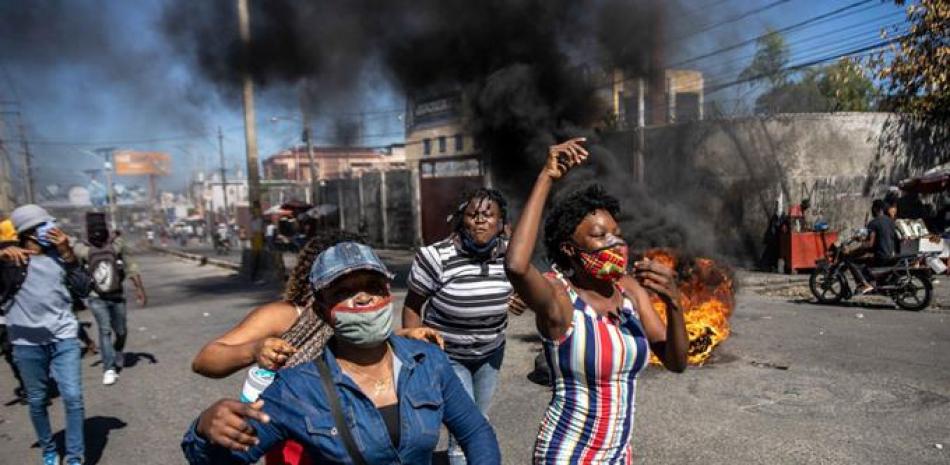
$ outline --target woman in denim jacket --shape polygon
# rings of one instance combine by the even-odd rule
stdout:
[[[389,282],[391,275],[370,247],[353,242],[343,242],[318,255],[311,269],[310,280],[316,295],[314,310],[333,327],[333,335],[323,352],[312,356],[319,359],[280,371],[255,404],[241,404],[234,400],[221,400],[203,412],[186,433],[182,447],[191,464],[233,464],[254,463],[274,445],[288,439],[301,443],[315,463],[358,463],[351,454],[358,453],[367,464],[409,463],[428,464],[438,442],[440,425],[444,424],[458,438],[469,461],[474,464],[500,464],[500,453],[493,430],[466,393],[445,355],[434,345],[392,335],[392,306]],[[336,424],[317,364],[320,359],[326,363],[357,451],[349,451]],[[304,350],[294,356],[308,356]]]

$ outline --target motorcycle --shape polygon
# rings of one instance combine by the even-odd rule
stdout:
[[[938,252],[899,255],[894,257],[892,265],[869,268],[865,274],[875,289],[864,295],[881,295],[889,297],[902,309],[917,311],[927,308],[933,300],[933,275],[945,272],[946,268],[938,258]],[[827,258],[816,261],[816,267],[809,279],[810,291],[821,304],[835,304],[852,298],[855,294],[847,277],[850,267],[857,266],[859,270],[862,266],[854,263],[845,253],[847,246],[861,239],[854,238],[839,246],[831,246]]]
[[[213,239],[214,247],[215,252],[219,255],[228,255],[231,251],[231,242],[229,237],[223,237],[219,234],[215,234]]]

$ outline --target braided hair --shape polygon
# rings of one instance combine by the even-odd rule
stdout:
[[[333,328],[319,313],[315,307],[315,294],[309,279],[310,269],[316,258],[324,251],[341,242],[365,242],[362,236],[341,230],[319,231],[304,247],[298,254],[298,261],[288,280],[284,294],[284,300],[303,310],[300,316],[280,338],[297,348],[297,352],[289,358],[285,366],[290,367],[309,362],[321,354],[326,344],[333,334]]]
[[[508,205],[507,201],[501,192],[495,189],[481,187],[474,190],[469,191],[463,194],[462,199],[458,207],[448,219],[453,227],[453,232],[460,233],[464,228],[464,213],[467,207],[473,202],[477,202],[483,200],[494,202],[498,205],[500,213],[500,218],[502,226],[508,224]]]

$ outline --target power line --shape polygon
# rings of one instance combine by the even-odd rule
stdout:
[[[816,47],[797,57],[797,61],[807,60],[822,56],[829,53],[834,53],[844,51],[854,47],[861,47],[875,43],[881,40],[878,36],[868,37],[866,32],[858,35],[853,35],[839,39],[832,43]],[[731,68],[705,76],[705,80],[713,82],[722,78],[735,75],[742,71],[736,68]],[[905,33],[908,31],[904,30],[900,33]]]
[[[852,24],[838,28],[833,34],[821,33],[800,38],[787,43],[788,50],[792,50],[797,48],[803,44],[815,41],[817,39],[823,39],[827,41],[833,41],[840,44],[843,41],[848,41],[871,34],[878,38],[877,32],[883,29],[888,29],[893,27],[902,25],[903,22],[888,23],[882,24],[871,24],[872,22],[884,19],[890,19],[896,15],[892,13],[874,19]],[[738,62],[742,62],[754,58],[758,51],[754,51],[748,54],[717,63],[715,74],[710,72],[709,76],[721,76],[738,70],[725,66]],[[842,37],[835,36],[835,34],[845,31],[869,25],[873,27],[858,33]],[[897,13],[896,16],[902,15],[902,13]]]
[[[215,135],[207,132],[197,133],[156,137],[151,138],[131,139],[102,140],[98,141],[77,141],[55,140],[29,139],[29,142],[34,145],[55,146],[86,146],[109,145],[129,145],[153,143],[169,142],[185,140],[195,140],[206,139]],[[244,126],[234,126],[223,129],[226,132],[240,130]]]
[[[777,30],[768,32],[744,41],[704,54],[677,62],[667,66],[667,68],[674,68],[692,62],[719,55],[742,47],[756,42],[772,33],[782,33],[801,29],[839,15],[843,17],[854,13],[855,12],[845,13],[849,11],[872,2],[875,0],[859,0],[839,8],[804,20]],[[622,84],[640,78],[640,76],[632,76],[623,78],[619,80],[614,80],[594,87],[595,90],[604,89],[608,89],[618,84]]]
[[[671,40],[671,42],[678,42],[690,37],[700,34],[725,25],[733,23],[754,15],[759,14],[770,9],[788,2],[792,0],[777,0],[769,4],[751,10],[717,23],[711,24],[684,36]]]
[[[783,70],[788,71],[794,71],[814,66],[846,57],[853,56],[857,56],[862,53],[876,50],[886,46],[895,42],[906,36],[900,36],[877,42],[873,44],[850,50],[846,52],[820,58],[797,64],[784,67]],[[704,91],[706,95],[714,93],[727,88],[746,83],[751,82],[768,77],[768,73],[761,73],[757,75],[714,86],[711,90]]]
[[[784,33],[833,16],[862,5],[867,4],[875,0],[861,0],[837,9],[808,19],[777,30],[768,32],[744,41],[710,52],[680,61],[668,66],[672,68],[678,67],[693,62],[719,55],[745,46],[756,42],[774,33]]]

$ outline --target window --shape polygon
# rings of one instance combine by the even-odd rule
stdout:
[[[462,134],[458,134],[454,136],[455,142],[455,151],[458,152],[462,152],[464,147],[464,143]]]
[[[431,155],[431,139],[427,138],[423,140],[423,154],[426,155]]]
[[[444,136],[439,136],[438,142],[439,144],[439,152],[441,153],[445,153],[446,151],[446,137]]]

